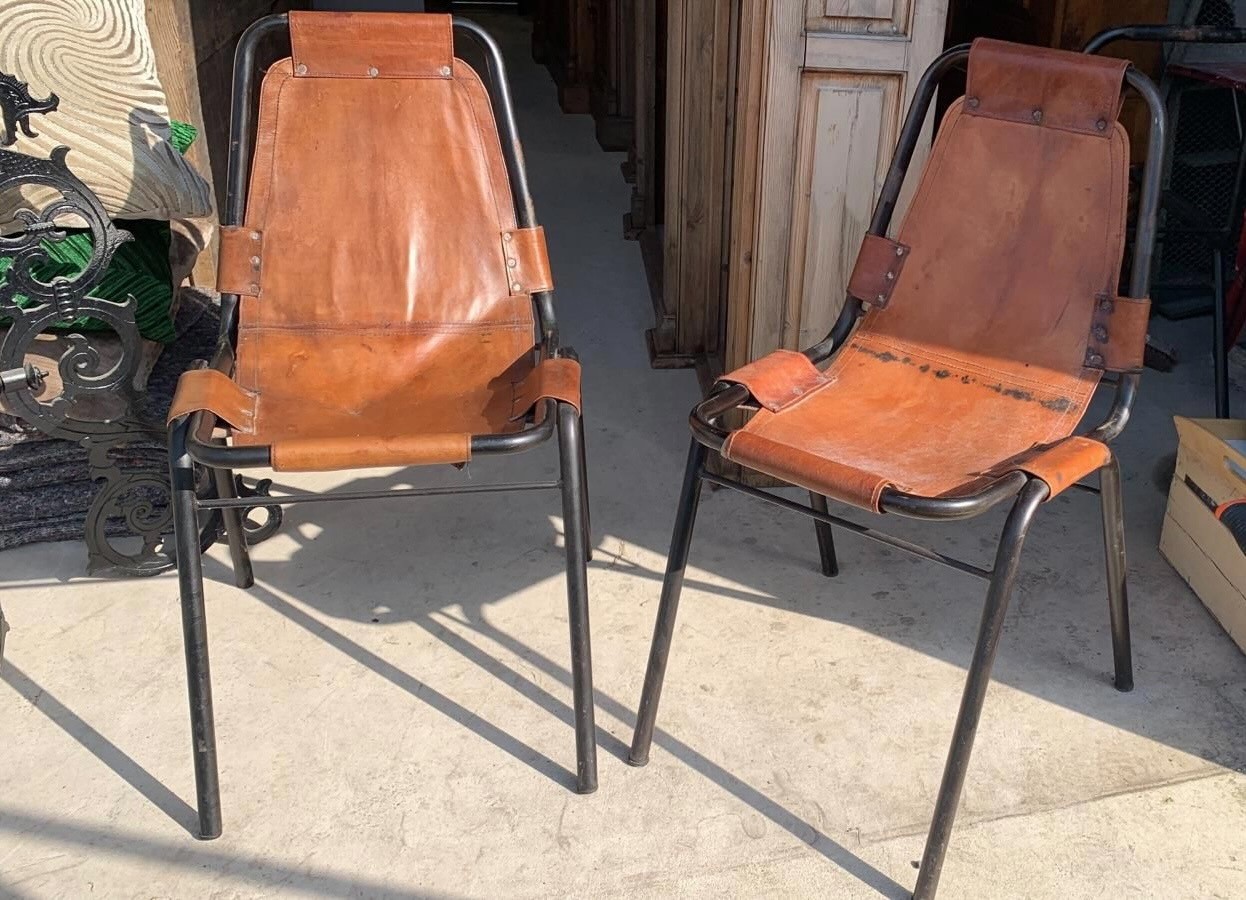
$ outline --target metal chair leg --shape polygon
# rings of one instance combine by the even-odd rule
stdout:
[[[219,837],[222,832],[219,785],[200,548],[193,462],[186,451],[188,422],[184,419],[172,426],[169,439],[172,501],[192,732],[192,744],[199,818],[199,837],[206,840]]]
[[[1215,395],[1215,418],[1229,418],[1230,414],[1229,402],[1228,367],[1227,358],[1229,349],[1226,335],[1224,273],[1222,251],[1217,247],[1213,252],[1213,282],[1214,286],[1213,305],[1213,352]]]
[[[932,900],[935,895],[963,786],[970,756],[1008,603],[1015,581],[1023,542],[1038,507],[1049,494],[1048,486],[1040,480],[1031,480],[1022,490],[1007,519],[997,551],[995,564],[955,727],[953,737],[919,871],[913,900]]]
[[[576,790],[580,793],[592,793],[598,787],[587,578],[587,502],[581,418],[573,406],[559,403],[558,420],[565,542],[567,557],[567,577],[577,759]]]
[[[819,550],[822,574],[828,577],[838,576],[839,570],[833,535],[833,528],[829,522],[815,521],[815,528]],[[829,512],[827,501],[824,496],[815,492],[810,492],[811,505],[814,510],[824,514]]]
[[[583,517],[586,552],[587,561],[593,561],[593,545],[591,523],[591,509],[589,489],[587,459],[586,440],[584,435],[583,420],[581,415],[580,421],[579,463],[583,479]]]
[[[1102,512],[1110,618],[1115,674],[1115,685],[1122,693],[1133,689],[1131,643],[1127,590],[1126,548],[1120,471],[1117,459],[1113,454],[1110,463],[1100,471]]]
[[[658,706],[675,624],[676,615],[689,553],[691,538],[701,491],[701,472],[706,456],[706,448],[694,439],[691,443],[684,480],[680,496],[655,627],[633,739],[627,761],[633,766],[644,766],[648,761]]]
[[[221,512],[232,561],[236,586],[245,589],[254,586],[254,576],[246,541],[245,527],[243,521],[243,511],[237,508],[224,508]],[[219,497],[233,499],[238,497],[233,471],[222,469],[213,469],[212,473]]]

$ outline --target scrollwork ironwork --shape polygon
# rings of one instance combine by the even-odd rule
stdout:
[[[131,235],[115,226],[94,193],[68,167],[69,148],[57,146],[46,160],[0,148],[0,195],[15,196],[19,187],[38,186],[54,196],[39,209],[19,208],[11,216],[17,232],[0,236],[0,255],[13,259],[0,284],[0,315],[11,322],[0,343],[0,371],[24,370],[26,384],[5,392],[5,401],[16,415],[52,437],[74,441],[87,450],[92,479],[99,485],[87,515],[86,536],[90,574],[149,575],[172,567],[171,515],[164,424],[142,414],[135,382],[144,353],[136,319],[137,301],[131,296],[118,300],[89,296],[103,278],[114,253]],[[55,363],[61,391],[39,391],[43,375],[26,360],[41,334],[87,317],[105,325],[116,337],[117,346],[102,354],[98,342],[73,330],[63,335],[68,347]],[[58,97],[35,101],[18,79],[0,72],[0,107],[3,111],[4,147],[14,143],[17,128],[33,137],[27,116],[56,109]],[[70,227],[90,231],[92,256],[78,272],[42,280],[36,271],[49,257],[47,245],[67,239]],[[204,549],[221,536],[220,514],[205,515],[201,542]],[[281,522],[269,507],[267,522],[249,528],[252,543],[269,535]],[[125,535],[140,546],[130,553],[112,541]],[[245,496],[265,496],[265,486],[245,489]],[[205,482],[204,495],[213,494]]]
[[[31,138],[39,136],[30,128],[29,119],[30,114],[52,112],[58,108],[59,98],[53,93],[45,100],[37,100],[32,97],[27,84],[6,73],[0,73],[0,110],[3,120],[3,134],[0,138],[0,146],[11,146],[16,140],[16,130],[20,127],[22,133]]]

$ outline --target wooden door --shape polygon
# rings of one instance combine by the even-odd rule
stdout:
[[[737,33],[739,49],[728,230],[726,303],[722,307],[720,363],[728,370],[781,347],[802,349],[826,335],[842,305],[847,280],[888,165],[905,111],[921,74],[942,49],[948,0],[756,0],[742,4]],[[927,147],[924,143],[914,161],[919,166]]]

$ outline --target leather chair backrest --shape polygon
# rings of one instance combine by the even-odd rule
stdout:
[[[359,411],[405,387],[417,391],[434,369],[457,368],[471,384],[488,382],[533,352],[535,333],[531,292],[549,288],[543,242],[533,229],[518,229],[503,155],[488,94],[475,70],[455,57],[450,16],[293,12],[289,14],[292,56],[273,64],[263,80],[245,226],[223,236],[221,276],[241,293],[238,380],[244,388],[259,391],[279,380],[304,377],[329,381],[319,402]]]
[[[1082,394],[1075,383],[1098,379],[1101,368],[1132,368],[1140,359],[1147,311],[1116,295],[1125,239],[1130,142],[1118,119],[1125,61],[982,40],[972,46],[966,95],[949,108],[897,239],[910,249],[885,308],[869,310],[862,326],[873,338],[894,344],[898,352],[911,345],[958,362],[956,368],[989,378],[995,370],[1038,383],[1068,384],[1070,397]]]

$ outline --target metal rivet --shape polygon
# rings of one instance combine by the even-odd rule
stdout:
[[[440,74],[444,77],[449,77],[452,71],[450,66],[446,65],[439,68]]]
[[[250,294],[255,295],[259,295],[260,287],[258,283],[253,283],[249,285]]]
[[[513,239],[513,235],[508,232],[503,234],[503,240],[506,242],[511,242]]]
[[[261,258],[258,256],[253,256],[250,258],[250,262],[253,268],[259,268],[261,263]]]
[[[1043,119],[1043,113],[1041,109],[1034,109],[1032,112],[1032,118],[1035,123],[1041,123]]]
[[[967,106],[972,109],[976,109],[979,105],[979,99],[975,97],[969,97],[966,101]]]
[[[1103,363],[1103,357],[1096,353],[1091,353],[1087,355],[1086,362],[1087,366],[1101,366]]]
[[[517,265],[517,260],[512,258],[507,258],[506,262],[508,267],[514,269]]]
[[[379,73],[379,69],[374,66],[368,68],[367,72],[368,76],[374,78],[378,77]]]
[[[1105,312],[1112,312],[1113,308],[1113,303],[1111,299],[1105,298],[1100,300],[1099,309]]]
[[[522,285],[518,282],[512,282],[511,287],[512,291],[518,292],[522,289]]]
[[[894,272],[888,270],[885,274],[885,279],[889,281],[894,279],[896,277]]]
[[[253,241],[259,241],[261,236],[258,231],[252,231],[250,234],[250,239]]]
[[[876,298],[877,302],[881,304],[885,303],[887,299],[886,295],[882,293],[879,293]]]
[[[1101,132],[1105,130],[1107,126],[1107,120],[1101,118],[1096,121],[1096,129]]]
[[[298,64],[295,69],[295,73],[298,75],[306,75],[308,71],[308,67],[304,64]]]
[[[898,246],[895,250],[895,255],[898,257],[902,257],[905,252],[905,247]]]
[[[1106,343],[1108,339],[1108,333],[1106,328],[1100,325],[1094,327],[1093,332],[1094,337],[1101,343]]]

